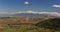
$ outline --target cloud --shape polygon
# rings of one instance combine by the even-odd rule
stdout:
[[[25,4],[29,4],[29,2],[25,2]]]
[[[33,12],[28,11],[30,12],[0,12],[0,15],[3,15],[1,14],[6,15],[12,15],[22,13],[29,13],[40,14],[45,14],[55,16],[60,16],[60,13],[56,12],[37,12],[31,11]]]
[[[60,16],[60,13],[56,12],[41,12],[41,14],[46,14],[54,16]]]
[[[55,7],[60,8],[60,5],[53,5],[53,7]]]
[[[14,14],[19,13],[28,13],[39,14],[45,14],[55,16],[60,16],[60,13],[56,12],[36,12],[32,11],[28,11],[26,12],[17,12]]]

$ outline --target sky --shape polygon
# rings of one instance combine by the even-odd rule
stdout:
[[[37,12],[42,11],[55,12],[60,12],[60,0],[0,0],[0,12],[14,12],[23,11],[24,12],[30,10],[37,11],[39,11]],[[25,2],[29,2],[29,4],[25,4]]]

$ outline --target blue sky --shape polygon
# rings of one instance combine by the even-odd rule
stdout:
[[[0,0],[0,12],[13,12],[22,11],[26,11],[32,9],[30,10],[37,11],[43,11],[56,12],[60,12],[60,0]],[[28,1],[29,3],[30,4],[26,5],[23,3],[25,2]],[[54,5],[55,5],[55,6],[54,7]],[[56,8],[56,6],[57,6],[57,7]]]

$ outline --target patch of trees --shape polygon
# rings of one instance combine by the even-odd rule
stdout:
[[[40,22],[36,24],[36,26],[46,28],[56,30],[60,30],[60,18],[52,18],[54,19],[49,19],[44,21],[40,21]]]
[[[9,19],[11,17],[0,17],[0,19]]]

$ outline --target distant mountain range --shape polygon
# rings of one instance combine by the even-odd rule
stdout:
[[[49,16],[45,14],[40,14],[28,13],[18,13],[11,16]]]
[[[35,12],[30,11],[26,12],[14,12],[6,13],[2,14],[1,12],[0,16],[2,17],[13,16],[47,16],[56,17],[60,17],[60,13],[56,12]]]
[[[60,16],[56,16],[48,14],[40,14],[28,13],[18,13],[11,16],[44,16],[49,17],[47,16],[54,17],[60,17]]]

